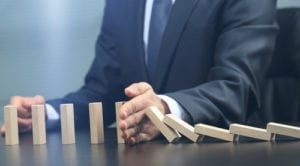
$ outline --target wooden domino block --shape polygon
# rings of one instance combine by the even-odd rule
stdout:
[[[45,118],[45,106],[43,105],[32,105],[31,109],[32,111],[32,125],[33,143],[34,145],[43,144],[47,143],[46,142],[46,135]]]
[[[117,138],[117,142],[120,143],[125,143],[125,141],[121,136],[121,131],[119,127],[120,116],[119,113],[120,108],[123,104],[125,102],[116,102],[115,104],[116,118],[116,122]]]
[[[228,141],[234,142],[234,135],[229,132],[231,131],[221,128],[215,127],[210,125],[202,124],[198,124],[196,125],[195,126],[195,133],[196,133],[207,136],[223,140]]]
[[[146,114],[155,126],[158,128],[168,141],[169,142],[174,142],[180,138],[181,136],[177,131],[169,127],[165,124],[163,122],[164,116],[159,110],[157,107],[151,106],[153,107],[150,107],[145,110]]]
[[[267,132],[267,130],[265,129],[258,128],[244,125],[238,124],[231,124],[229,129],[232,134],[243,136],[254,138],[262,140],[269,141],[271,140],[271,133]]]
[[[203,138],[203,136],[198,134],[194,132],[194,127],[182,120],[178,118],[171,114],[169,114],[165,116],[164,115],[163,122],[166,124],[170,127],[176,130],[183,135],[194,142],[197,142],[202,140]]]
[[[5,145],[14,145],[19,144],[18,123],[17,111],[17,107],[12,105],[9,105],[4,107],[4,115],[5,133]]]
[[[61,121],[61,130],[62,140],[62,144],[74,144],[75,142],[75,135],[74,118],[74,109],[73,104],[62,104],[60,105]]]
[[[267,131],[271,133],[277,135],[275,134],[283,135],[291,137],[300,138],[300,127],[293,126],[289,125],[282,124],[271,122],[267,124]],[[274,138],[275,140],[275,137]]]
[[[91,144],[95,144],[104,143],[104,137],[103,120],[103,114],[102,103],[100,102],[96,103],[90,103],[89,106],[89,112],[90,128],[91,140]]]

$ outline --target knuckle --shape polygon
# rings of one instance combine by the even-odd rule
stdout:
[[[137,112],[137,107],[138,109],[137,102],[136,104],[132,103],[130,103],[131,109],[130,113],[132,114],[136,112]]]
[[[147,89],[152,89],[152,87],[150,86],[151,85],[146,82],[140,82],[140,86]]]

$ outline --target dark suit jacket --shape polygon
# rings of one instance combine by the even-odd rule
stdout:
[[[279,34],[276,40],[274,56],[273,56],[271,65],[266,78],[266,84],[264,89],[264,94],[262,103],[263,105],[263,116],[261,116],[265,118],[265,121],[273,121],[285,123],[290,123],[294,125],[300,122],[300,8],[295,7],[291,8],[283,8],[277,10],[277,22],[280,28]]]
[[[173,6],[162,42],[156,76],[153,80],[149,80],[144,58],[143,31],[145,0],[107,0],[102,27],[96,46],[96,56],[86,77],[84,86],[76,92],[69,94],[63,98],[49,101],[58,111],[58,104],[71,102],[75,104],[75,119],[82,125],[88,125],[88,102],[104,101],[104,113],[105,125],[114,121],[114,101],[125,100],[124,88],[135,82],[145,81],[151,83],[156,93],[168,95],[176,100],[185,110],[193,123],[201,122],[219,126],[226,126],[232,122],[245,122],[253,111],[259,110],[261,91],[260,86],[262,77],[265,73],[270,60],[278,27],[274,23],[276,1],[272,0],[177,0]]]

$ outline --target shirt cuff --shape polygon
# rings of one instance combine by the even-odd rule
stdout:
[[[188,116],[184,109],[180,105],[177,101],[170,97],[165,95],[158,95],[160,98],[166,102],[169,108],[170,112],[178,118],[182,119],[182,120],[186,121],[188,120]]]
[[[46,128],[48,129],[52,129],[58,126],[60,118],[60,116],[54,108],[54,107],[49,104],[46,104]]]

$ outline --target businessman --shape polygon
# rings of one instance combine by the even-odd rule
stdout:
[[[96,44],[96,56],[85,79],[85,83],[78,91],[71,93],[60,99],[46,101],[42,96],[26,97],[14,96],[10,103],[18,105],[19,115],[19,125],[24,132],[31,130],[31,120],[30,105],[40,103],[47,103],[47,125],[53,127],[59,127],[59,104],[66,103],[74,103],[75,109],[75,122],[81,126],[88,125],[88,109],[87,104],[91,102],[100,101],[104,102],[104,120],[106,125],[114,122],[114,102],[124,100],[128,101],[120,108],[121,121],[119,127],[122,131],[122,137],[132,144],[150,140],[156,137],[160,134],[158,129],[153,125],[145,115],[144,109],[150,106],[157,106],[163,114],[171,113],[192,124],[201,122],[221,127],[226,127],[233,122],[245,123],[253,112],[260,110],[260,100],[262,79],[270,62],[277,30],[275,22],[276,0],[232,0],[107,0],[101,31]],[[2,126],[1,132],[5,132],[5,126]]]

